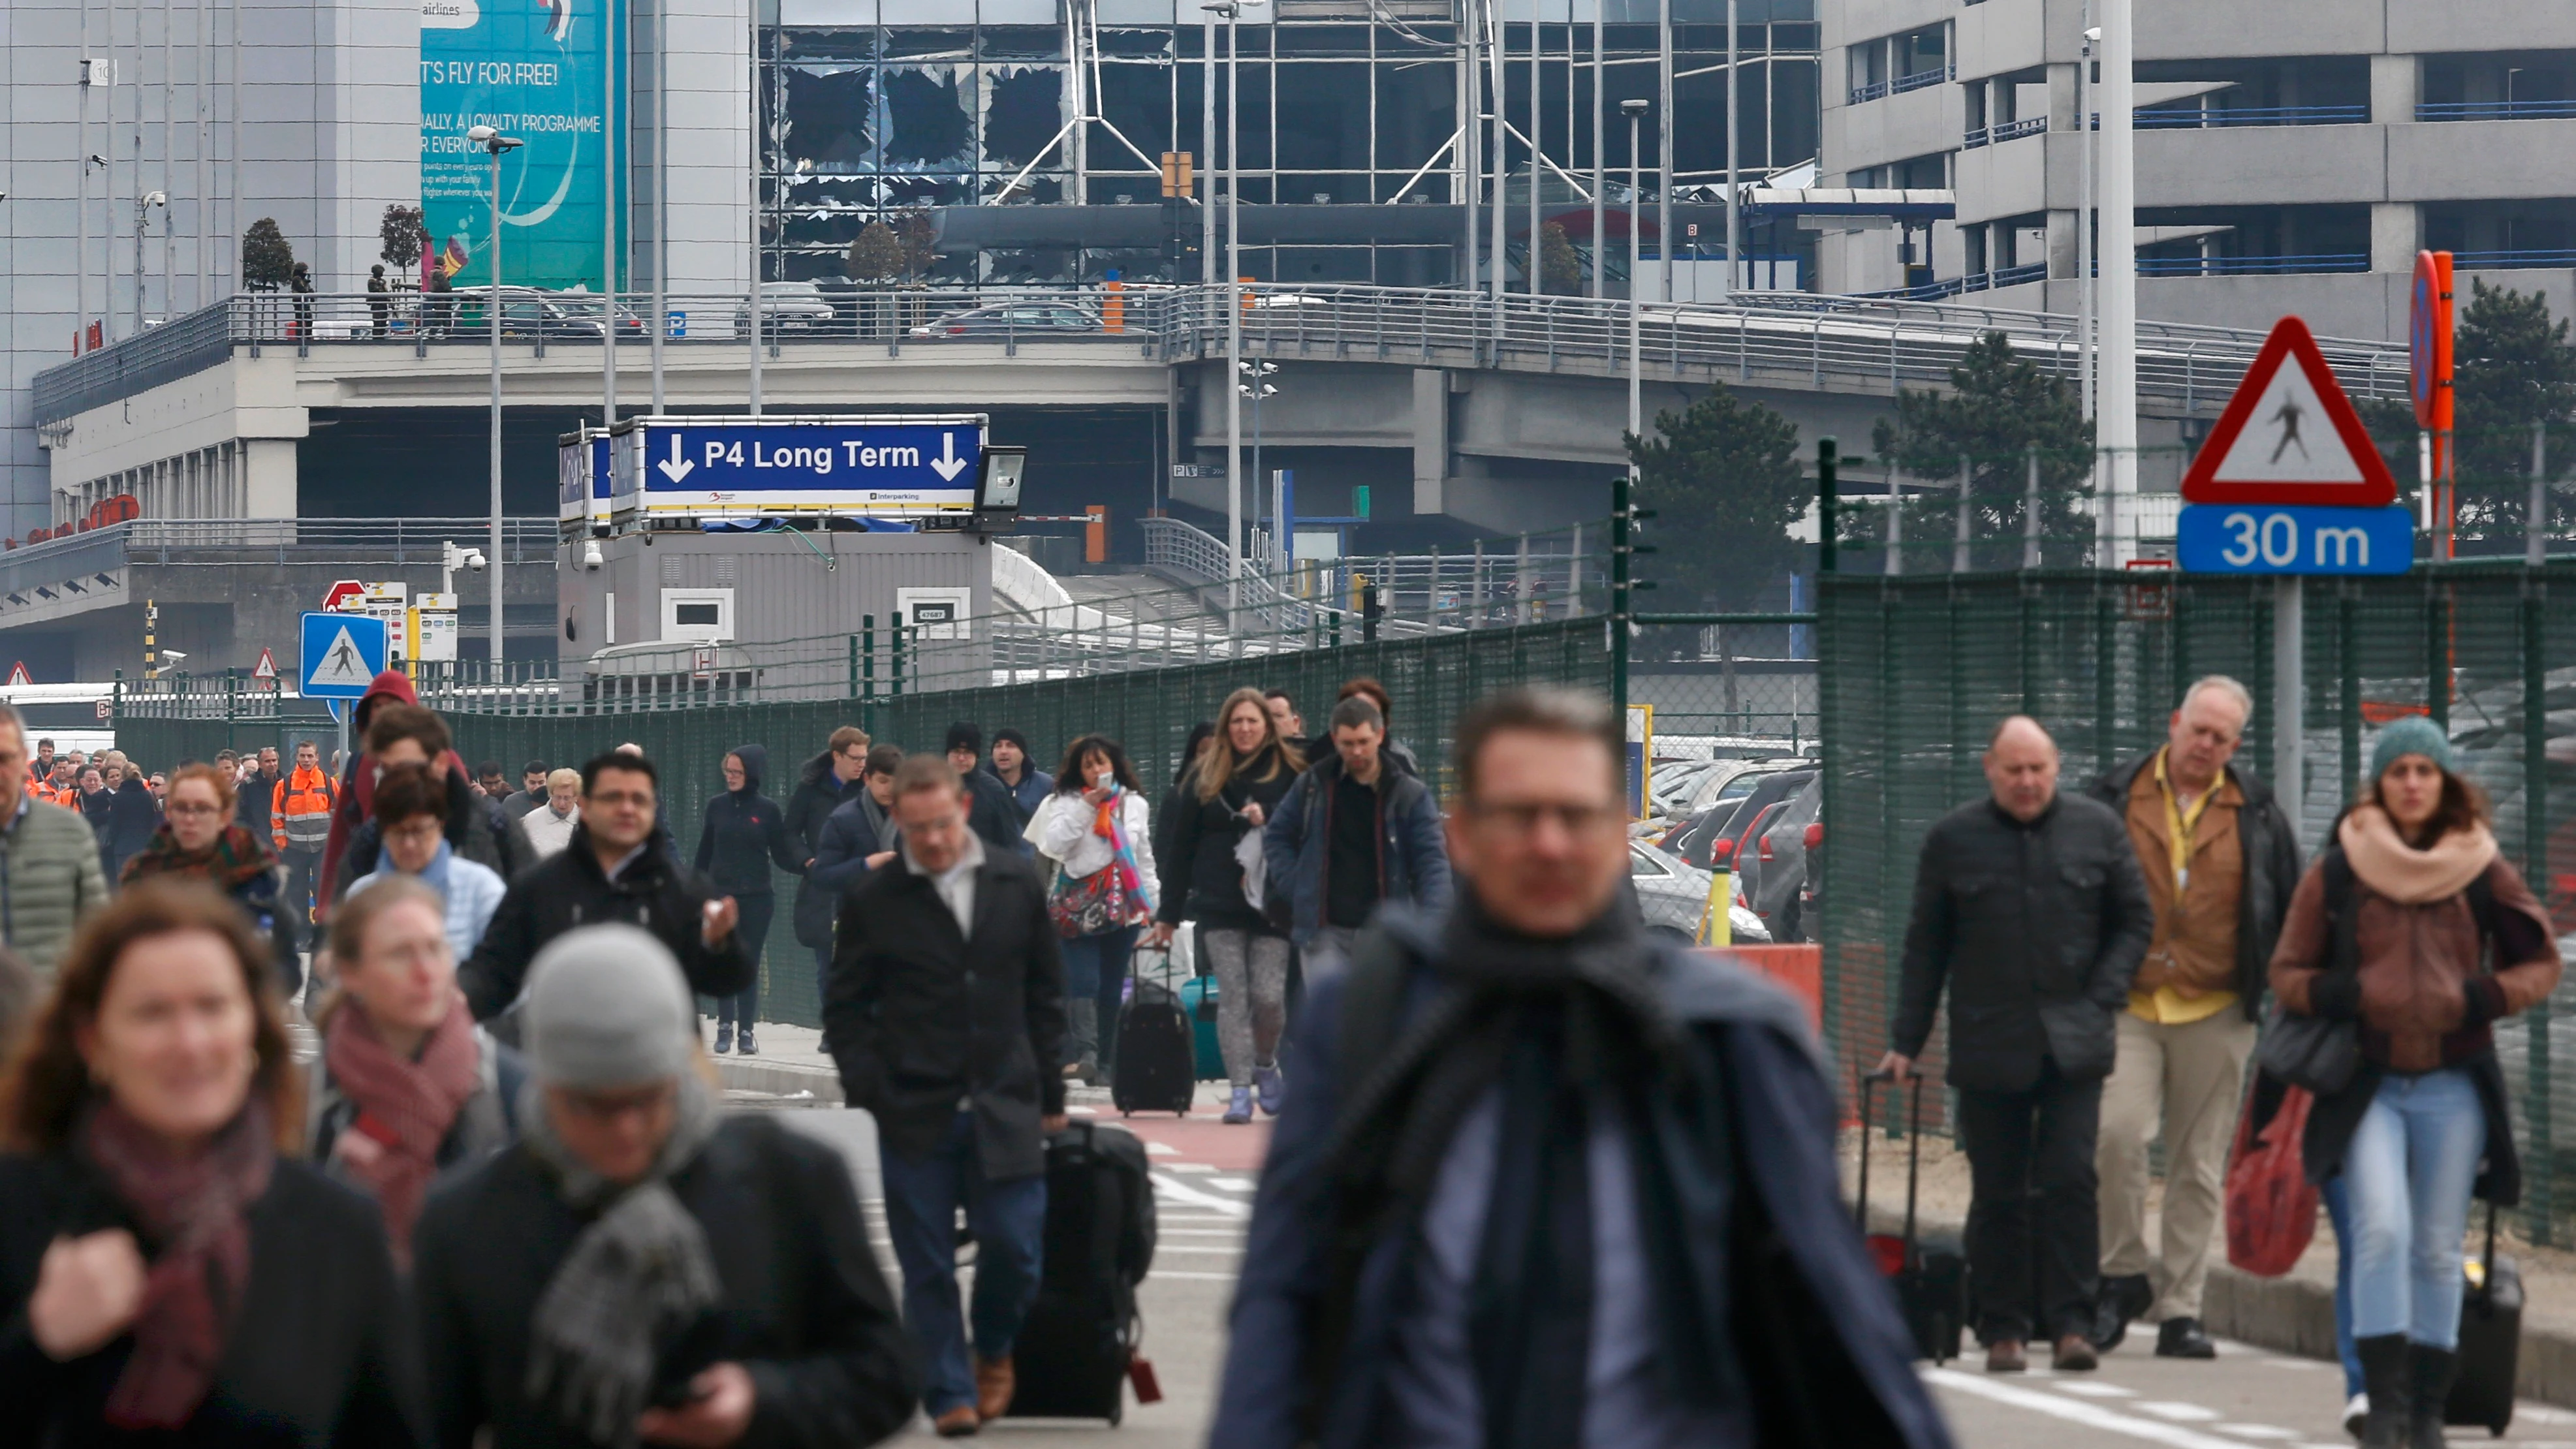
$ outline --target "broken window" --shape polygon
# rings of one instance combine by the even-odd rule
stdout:
[[[1038,158],[1053,142],[1067,120],[1064,71],[1061,67],[987,66],[984,71],[987,103],[984,120],[983,160],[988,164],[1017,169]],[[1045,158],[1050,169],[1065,165],[1060,149]]]
[[[973,125],[960,84],[959,67],[943,65],[887,67],[884,77],[885,103],[884,165],[895,169],[971,171]]]
[[[874,169],[876,164],[870,120],[873,103],[870,70],[852,66],[817,67],[784,66],[785,102],[780,141],[789,169],[796,171],[857,171]]]

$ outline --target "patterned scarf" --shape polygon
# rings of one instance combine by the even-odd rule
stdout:
[[[719,1109],[711,1091],[694,1074],[681,1075],[673,1132],[645,1177],[631,1185],[612,1183],[577,1159],[555,1134],[540,1083],[529,1081],[520,1112],[523,1144],[553,1173],[561,1199],[578,1212],[597,1215],[575,1240],[542,1293],[531,1322],[526,1393],[555,1407],[559,1420],[601,1444],[624,1447],[636,1443],[635,1422],[654,1386],[663,1351],[716,1303],[723,1290],[703,1228],[667,1185],[668,1177],[691,1163],[719,1125]]]
[[[254,833],[237,824],[227,826],[217,838],[202,850],[190,851],[180,845],[166,820],[157,828],[147,844],[125,866],[121,877],[126,883],[157,874],[179,874],[206,878],[228,894],[274,867],[269,849]]]
[[[323,1057],[330,1077],[359,1110],[343,1131],[363,1133],[384,1150],[368,1164],[342,1157],[340,1167],[373,1193],[380,1205],[397,1264],[408,1272],[412,1233],[427,1187],[437,1172],[437,1153],[463,1105],[481,1083],[481,1052],[465,1002],[460,995],[424,1043],[416,1061],[391,1050],[361,1006],[352,999],[333,1015],[326,1034]]]
[[[157,1246],[132,1331],[136,1347],[105,1401],[106,1422],[123,1429],[181,1429],[208,1395],[252,1269],[247,1209],[266,1192],[276,1158],[266,1106],[254,1096],[239,1115],[199,1152],[182,1157],[108,1098],[88,1110],[75,1131],[75,1151],[102,1174],[120,1202],[131,1211],[147,1244]]]
[[[1121,788],[1112,791],[1109,797],[1097,807],[1091,833],[1110,841],[1114,856],[1112,868],[1119,872],[1119,884],[1131,900],[1138,903],[1143,916],[1150,917],[1156,908],[1143,883],[1132,846],[1123,825],[1123,803],[1127,793]]]

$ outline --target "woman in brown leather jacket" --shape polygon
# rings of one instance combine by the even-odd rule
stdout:
[[[2543,999],[2559,980],[2560,960],[2546,917],[2517,872],[2499,855],[2479,790],[2458,775],[2450,741],[2430,720],[2410,717],[2382,730],[2372,752],[2370,785],[2337,825],[2335,843],[2306,874],[2295,892],[2268,974],[2284,1011],[2357,1021],[2363,1065],[2348,1088],[2316,1101],[2302,1147],[2308,1176],[2320,1184],[2342,1174],[2350,1200],[2353,1328],[2370,1403],[2364,1449],[2440,1449],[2443,1406],[2454,1374],[2462,1288],[2461,1242],[2473,1190],[2504,1206],[2519,1200],[2519,1171],[2490,1024]],[[2328,881],[2339,860],[2350,868],[2340,909],[2353,914],[2354,961],[2338,962]]]

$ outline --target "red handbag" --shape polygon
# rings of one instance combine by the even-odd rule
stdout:
[[[2228,1259],[2235,1268],[2260,1277],[2277,1277],[2289,1272],[2313,1240],[2321,1194],[2305,1177],[2301,1146],[2313,1099],[2304,1088],[2288,1087],[2277,1110],[2257,1135],[2250,1111],[2241,1114],[2225,1177],[2224,1198]]]

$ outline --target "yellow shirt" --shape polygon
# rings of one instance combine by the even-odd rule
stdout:
[[[2166,750],[2159,750],[2154,762],[2155,778],[2165,815],[2173,896],[2177,909],[2184,900],[2190,876],[2192,845],[2202,816],[2225,782],[2223,777],[2184,808],[2176,796],[2166,770]],[[2187,999],[2168,984],[2150,992],[2132,991],[2129,1011],[2144,1020],[2157,1024],[2182,1025],[2204,1020],[2235,1004],[2238,996],[2232,991],[2214,990]]]

